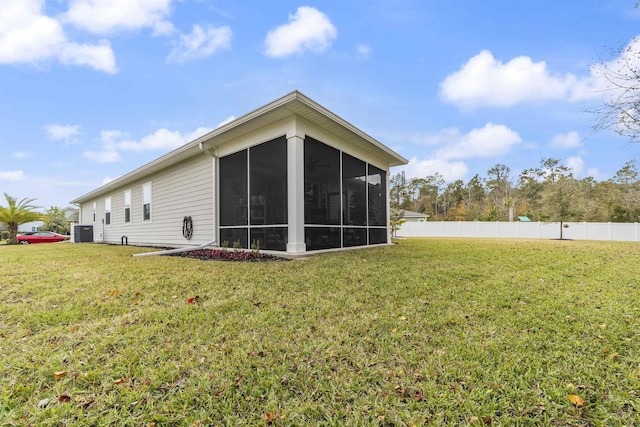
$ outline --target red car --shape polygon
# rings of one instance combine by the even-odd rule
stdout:
[[[19,244],[47,243],[65,241],[63,240],[67,240],[71,237],[52,232],[44,231],[38,231],[36,232],[28,232],[23,234],[17,235],[17,240]]]

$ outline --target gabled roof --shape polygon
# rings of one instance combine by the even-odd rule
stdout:
[[[408,160],[393,151],[375,139],[299,92],[294,91],[268,104],[213,130],[142,166],[72,201],[71,204],[78,204],[109,192],[122,186],[143,178],[202,152],[201,147],[210,149],[231,141],[245,134],[269,124],[293,115],[301,117],[325,129],[334,134],[351,142],[361,149],[387,161],[392,166],[407,164]]]

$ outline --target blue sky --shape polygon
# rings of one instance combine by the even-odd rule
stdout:
[[[393,174],[404,169],[409,177],[441,173],[448,181],[483,176],[497,162],[511,167],[514,183],[521,170],[538,166],[542,157],[559,158],[579,176],[606,180],[638,154],[638,148],[610,131],[592,132],[594,117],[584,111],[600,102],[603,84],[593,66],[617,58],[609,50],[633,44],[640,50],[640,11],[633,0],[543,0],[533,1],[391,0],[302,2],[298,1],[173,0],[0,0],[0,191],[19,198],[36,198],[39,206],[67,206],[69,201],[154,159],[229,120],[249,112],[295,89],[300,91],[412,161],[405,167],[392,169]]]

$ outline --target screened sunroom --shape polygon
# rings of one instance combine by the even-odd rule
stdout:
[[[387,172],[375,166],[306,135],[303,142],[304,160],[304,183],[303,206],[304,242],[307,251],[387,243]],[[238,241],[244,249],[254,245],[269,250],[286,251],[288,239],[287,138],[283,136],[219,158],[220,242],[228,245]]]

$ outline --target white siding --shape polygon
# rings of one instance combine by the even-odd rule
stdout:
[[[143,245],[175,247],[202,244],[214,240],[213,220],[214,216],[213,187],[213,159],[205,153],[175,165],[163,171],[146,177],[139,181],[114,189],[109,193],[94,200],[90,200],[83,204],[81,224],[94,224],[94,241],[120,244],[122,236],[127,236],[129,245]],[[143,221],[142,185],[151,181],[151,221]],[[191,216],[193,221],[193,238],[187,241],[182,234],[182,221],[185,216]],[[124,223],[124,191],[131,189],[131,223]],[[102,221],[99,219],[104,218],[104,197],[111,197],[111,225],[104,227],[104,238]],[[96,201],[96,224],[93,223],[93,201]]]

